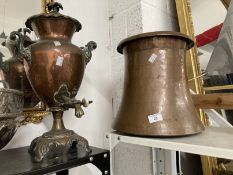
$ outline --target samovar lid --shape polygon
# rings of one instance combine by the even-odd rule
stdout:
[[[30,29],[30,30],[34,30],[32,28],[32,23],[34,20],[43,19],[49,19],[47,18],[56,19],[68,19],[73,22],[76,28],[76,32],[80,31],[82,27],[81,23],[77,20],[76,19],[69,16],[64,15],[59,13],[60,8],[61,9],[63,10],[63,6],[59,3],[57,2],[53,2],[48,4],[47,5],[49,13],[41,13],[43,14],[34,15],[28,18],[25,23],[26,27]]]
[[[130,42],[131,41],[137,40],[142,38],[146,38],[160,36],[166,36],[179,38],[185,41],[186,41],[187,45],[188,50],[189,49],[193,47],[194,45],[194,41],[188,36],[184,34],[179,32],[167,31],[157,31],[155,32],[149,32],[136,35],[132,36],[122,40],[117,47],[117,51],[122,54],[123,53],[123,49],[126,43]]]

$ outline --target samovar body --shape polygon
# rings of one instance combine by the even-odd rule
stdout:
[[[131,37],[121,42],[118,47],[118,51],[124,54],[125,58],[125,69],[124,92],[122,102],[115,121],[112,128],[123,133],[145,136],[180,136],[196,134],[204,130],[204,128],[200,120],[197,112],[192,101],[188,86],[186,73],[185,58],[186,50],[191,48],[193,45],[193,41],[185,35],[174,32],[150,32]]]
[[[86,65],[84,56],[81,49],[71,43],[71,38],[77,27],[72,24],[61,25],[55,24],[53,26],[53,19],[49,19],[51,20],[45,21],[42,20],[34,25],[32,25],[34,30],[40,39],[37,43],[31,45],[31,61],[29,67],[28,75],[31,82],[41,100],[51,108],[57,108],[63,103],[67,102],[67,100],[73,99],[76,95],[83,79],[84,71]],[[51,21],[51,25],[47,25],[46,31],[52,31],[48,34],[44,33],[44,27],[43,24],[48,22],[49,24]],[[40,28],[41,24],[43,27]]]

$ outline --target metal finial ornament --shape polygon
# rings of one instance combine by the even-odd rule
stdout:
[[[48,4],[47,3],[48,10],[49,12],[53,12],[58,13],[61,8],[63,11],[63,5],[62,7],[61,3],[56,2],[52,2]]]

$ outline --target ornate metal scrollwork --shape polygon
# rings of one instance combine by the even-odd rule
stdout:
[[[87,65],[90,61],[92,57],[92,51],[96,49],[97,47],[97,46],[96,42],[92,41],[88,42],[85,46],[86,47],[81,47],[81,48],[83,51],[84,57],[85,55],[85,61]]]
[[[83,107],[87,107],[93,102],[91,101],[87,101],[86,99],[82,99],[82,101],[74,99],[71,98],[71,92],[68,91],[68,88],[66,84],[64,82],[54,94],[54,101],[58,103],[60,107],[66,109],[70,108],[74,108],[75,110],[75,116],[79,118],[83,116],[84,114],[84,110],[83,112],[82,105]]]
[[[56,150],[67,148],[73,147],[73,143],[76,143],[76,147],[78,151],[79,155],[83,155],[84,156],[88,155],[91,151],[89,147],[88,142],[84,137],[82,137],[75,133],[71,130],[63,130],[60,132],[50,131],[46,133],[39,137],[35,138],[32,142],[30,146],[29,151],[34,157],[36,162],[40,162],[47,154],[47,153],[52,152]]]
[[[53,12],[58,13],[61,8],[63,11],[63,7],[61,3],[56,2],[52,2],[47,4],[48,10],[49,12]]]
[[[10,33],[10,36],[13,37],[18,37],[18,41],[19,40],[17,44],[18,53],[17,51],[16,56],[16,57],[22,64],[23,62],[24,58],[29,64],[31,60],[31,57],[30,46],[26,47],[25,48],[23,44],[24,42],[24,37],[22,33],[20,32],[22,31],[14,31]],[[27,32],[26,30],[25,32]]]

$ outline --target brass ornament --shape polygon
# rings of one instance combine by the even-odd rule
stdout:
[[[54,120],[52,130],[43,134],[42,136],[36,138],[32,141],[30,146],[29,151],[34,158],[35,161],[38,162],[42,161],[44,157],[48,158],[52,157],[53,158],[57,156],[62,156],[62,155],[67,153],[72,146],[76,143],[77,152],[80,157],[84,157],[88,155],[91,151],[89,147],[88,142],[84,137],[80,136],[71,130],[67,130],[64,126],[63,120],[62,119],[63,111],[54,111],[53,114]]]
[[[44,110],[39,110],[35,111],[36,110],[32,111],[23,111],[23,116],[21,120],[20,121],[20,125],[26,125],[31,123],[36,124],[37,124],[41,123],[45,116],[47,116],[51,114],[51,113],[45,110],[43,111]]]

